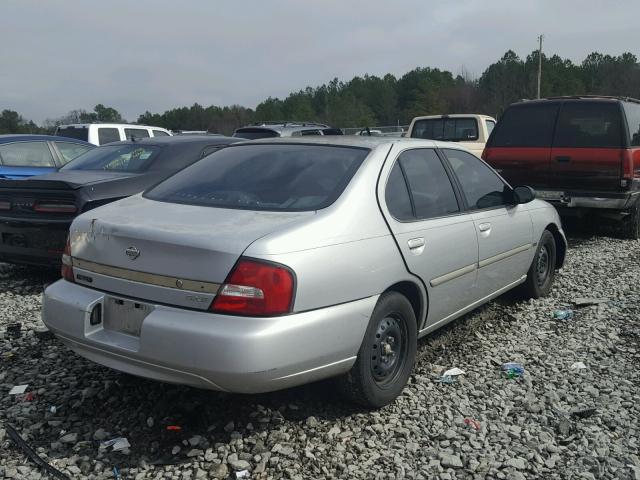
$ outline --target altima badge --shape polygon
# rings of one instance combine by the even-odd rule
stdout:
[[[141,252],[138,248],[134,246],[130,246],[125,250],[125,254],[132,260],[134,260],[139,257]]]

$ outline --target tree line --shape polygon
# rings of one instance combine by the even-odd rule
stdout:
[[[492,64],[477,78],[472,78],[463,67],[457,76],[449,71],[428,67],[418,67],[397,78],[390,74],[380,77],[372,75],[357,76],[346,82],[334,79],[323,85],[293,92],[283,99],[270,97],[259,104],[254,110],[238,105],[221,107],[213,105],[206,107],[197,104],[171,109],[161,113],[145,112],[136,119],[136,123],[158,126],[174,130],[205,130],[216,133],[230,134],[235,128],[254,122],[285,120],[316,121],[342,128],[383,125],[408,124],[413,116],[446,113],[480,113],[497,116],[510,104],[521,99],[535,98],[537,86],[538,52],[534,51],[523,59],[510,49],[496,62]],[[587,94],[625,96],[640,98],[640,65],[636,56],[629,52],[616,56],[590,53],[579,65],[555,55],[542,55],[542,72],[541,93],[543,97],[563,95],[583,95]],[[45,121],[41,127],[24,119],[16,111],[4,110],[0,116],[0,133],[18,133],[51,131],[57,124],[99,121],[106,122],[125,121],[117,110],[98,104],[92,112],[74,110],[62,117]]]

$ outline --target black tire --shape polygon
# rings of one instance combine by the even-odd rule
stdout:
[[[632,239],[640,239],[640,200],[637,200],[634,205],[629,212],[629,214],[623,221],[622,230],[622,234],[623,238]]]
[[[521,292],[524,298],[538,298],[546,296],[550,291],[555,277],[556,261],[556,250],[557,248],[554,236],[550,231],[545,230],[540,239],[537,249],[530,267],[528,271],[526,280],[521,286]]]
[[[355,363],[348,373],[337,379],[337,386],[348,399],[368,408],[379,408],[392,402],[402,391],[412,370],[415,359],[417,344],[417,325],[415,315],[411,304],[406,297],[396,292],[387,292],[381,296],[373,312]]]

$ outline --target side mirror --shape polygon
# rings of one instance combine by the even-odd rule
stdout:
[[[532,201],[536,198],[536,192],[532,187],[528,186],[516,186],[513,190],[513,195],[515,204],[524,204],[528,203]]]

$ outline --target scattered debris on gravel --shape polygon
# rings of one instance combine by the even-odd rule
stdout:
[[[508,294],[421,341],[416,368],[403,395],[393,405],[372,413],[340,402],[326,382],[258,396],[231,395],[157,383],[109,370],[75,356],[43,329],[39,319],[40,297],[44,284],[56,280],[52,274],[0,264],[0,478],[32,479],[53,478],[51,471],[31,460],[9,435],[11,425],[39,458],[69,478],[104,479],[267,479],[365,478],[370,479],[522,479],[526,478],[640,480],[640,242],[603,238],[574,239],[566,264],[548,298],[522,303]],[[438,381],[452,367],[465,371],[450,382]],[[11,388],[27,384],[24,393],[9,395]],[[553,318],[556,311],[572,311],[566,318]]]

